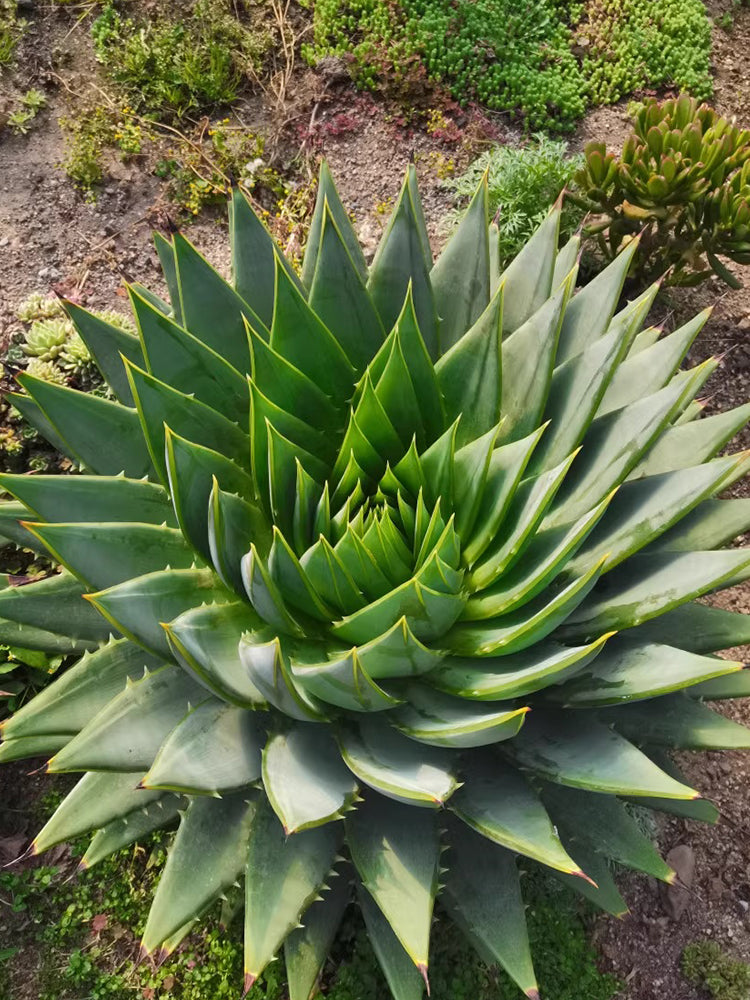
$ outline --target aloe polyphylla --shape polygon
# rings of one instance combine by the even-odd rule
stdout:
[[[713,822],[718,814],[676,771],[667,750],[750,747],[750,732],[706,706],[706,700],[750,695],[750,671],[713,653],[750,640],[750,617],[702,603],[701,596],[750,577],[750,552],[721,547],[750,526],[750,500],[713,498],[747,470],[747,454],[714,457],[750,417],[750,405],[704,418],[696,397],[717,362],[678,370],[707,312],[666,336],[643,325],[657,287],[617,310],[635,243],[576,293],[577,239],[558,250],[559,208],[554,208],[519,256],[500,274],[484,183],[434,264],[412,167],[370,267],[324,165],[301,274],[297,275],[238,191],[230,204],[233,283],[226,283],[182,235],[156,239],[171,302],[137,286],[130,288],[138,338],[70,304],[69,312],[116,398],[94,397],[22,375],[15,405],[83,468],[83,475],[4,477],[3,531],[25,544],[44,546],[64,568],[49,580],[0,591],[1,638],[44,650],[84,653],[79,662],[3,725],[2,760],[48,754],[50,772],[86,772],[32,844],[35,851],[92,830],[85,866],[180,817],[143,937],[144,954],[169,954],[216,898],[244,882],[246,989],[284,946],[291,1000],[308,1000],[352,893],[357,896],[378,958],[396,1000],[421,997],[428,975],[429,936],[436,899],[484,959],[502,966],[529,997],[537,997],[517,864],[539,864],[611,913],[624,912],[608,858],[669,882],[675,876],[629,814],[626,802]]]

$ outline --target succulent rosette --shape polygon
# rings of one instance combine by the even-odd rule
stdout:
[[[635,243],[577,293],[577,239],[559,249],[557,208],[502,274],[483,183],[439,258],[434,263],[411,167],[375,257],[369,267],[325,165],[301,274],[288,263],[239,191],[231,202],[232,284],[225,281],[181,235],[157,241],[170,302],[135,284],[130,290],[138,337],[71,304],[68,312],[115,398],[95,397],[21,374],[15,406],[83,469],[79,476],[1,476],[14,499],[2,507],[0,529],[8,538],[49,551],[64,569],[45,581],[0,591],[0,634],[28,647],[82,655],[81,660],[3,725],[2,761],[47,754],[50,771],[84,774],[33,843],[34,851],[92,830],[85,866],[163,826],[178,823],[142,940],[145,954],[167,955],[215,900],[236,884],[244,885],[246,989],[284,947],[291,1000],[308,1000],[348,902],[356,895],[394,998],[418,998],[428,979],[429,936],[436,899],[485,960],[502,966],[529,997],[537,997],[517,865],[537,863],[613,914],[625,911],[608,859],[668,881],[675,877],[627,810],[629,802],[712,822],[717,811],[675,771],[667,750],[750,747],[750,733],[705,702],[750,694],[749,673],[715,652],[750,640],[750,618],[698,600],[750,576],[750,551],[723,546],[750,526],[750,500],[714,499],[749,467],[745,454],[716,456],[750,417],[750,406],[704,418],[696,398],[717,361],[678,370],[707,312],[666,336],[644,324],[657,287],[617,310]]]

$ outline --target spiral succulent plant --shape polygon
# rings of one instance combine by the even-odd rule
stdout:
[[[64,348],[67,339],[73,328],[67,318],[58,316],[58,317],[35,320],[26,334],[22,348],[23,353],[30,358],[36,358],[43,362],[52,363],[59,357]]]
[[[80,661],[3,725],[2,761],[46,753],[50,772],[85,772],[33,843],[34,852],[91,829],[84,867],[180,817],[143,935],[143,954],[167,955],[217,897],[244,882],[246,990],[283,946],[292,1000],[308,1000],[352,892],[356,893],[378,957],[396,1000],[423,995],[435,900],[488,962],[501,965],[529,997],[537,997],[516,861],[538,863],[610,912],[624,912],[607,858],[670,882],[674,875],[630,816],[627,801],[710,822],[718,813],[676,773],[667,749],[749,747],[750,732],[706,706],[705,700],[750,694],[749,671],[713,652],[750,640],[750,618],[696,600],[750,575],[750,552],[720,548],[750,525],[750,501],[712,499],[748,469],[748,455],[714,456],[750,418],[750,405],[703,419],[694,399],[716,362],[677,371],[707,313],[664,337],[642,325],[656,288],[616,311],[636,243],[575,295],[577,240],[558,251],[559,207],[554,209],[515,260],[500,274],[483,183],[437,262],[433,261],[411,167],[378,250],[369,268],[325,166],[300,277],[288,264],[239,191],[231,202],[232,284],[225,282],[182,235],[156,241],[172,304],[137,286],[130,290],[138,338],[70,304],[69,313],[118,400],[95,397],[21,375],[15,404],[85,470],[80,476],[0,476],[11,495],[2,517],[25,543],[45,547],[65,568],[49,580],[0,591],[0,633],[30,648],[83,653]]]
[[[636,233],[643,235],[636,263],[642,275],[652,278],[670,271],[668,281],[678,285],[695,284],[714,273],[736,288],[739,282],[719,259],[720,254],[742,264],[750,263],[750,132],[738,128],[715,111],[685,95],[660,103],[651,98],[634,114],[633,129],[619,158],[600,142],[589,143],[585,150],[586,162],[574,178],[580,193],[573,199],[596,215],[588,231],[605,235],[599,242],[606,255],[613,258]]]

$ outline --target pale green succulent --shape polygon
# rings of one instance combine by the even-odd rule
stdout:
[[[69,372],[76,372],[80,371],[93,362],[92,357],[84,341],[74,329],[65,342],[59,357],[60,367]]]
[[[46,381],[56,383],[61,385],[66,384],[66,375],[53,362],[37,357],[31,357],[26,368],[27,373],[36,378]]]
[[[24,341],[21,346],[25,355],[46,362],[54,362],[61,354],[68,338],[73,332],[73,326],[66,316],[61,317],[34,321],[24,336]]]
[[[27,297],[18,307],[16,311],[17,318],[23,322],[30,323],[35,320],[52,318],[65,315],[60,300],[55,296],[45,295],[35,291]]]
[[[626,802],[713,822],[718,812],[677,774],[666,750],[749,747],[750,732],[705,705],[705,700],[750,695],[749,672],[714,652],[750,641],[750,617],[705,605],[699,598],[750,576],[750,551],[721,548],[750,525],[750,500],[714,499],[748,469],[747,454],[715,456],[750,418],[750,405],[704,418],[695,399],[717,361],[678,370],[707,313],[664,337],[644,324],[656,287],[616,311],[635,244],[576,294],[577,239],[558,251],[559,212],[555,210],[501,275],[483,185],[438,261],[433,261],[411,167],[373,263],[368,267],[325,166],[301,275],[295,274],[239,192],[231,200],[232,284],[226,283],[182,236],[156,240],[172,304],[136,286],[131,293],[138,338],[71,304],[68,311],[118,401],[88,395],[22,375],[14,405],[85,469],[83,476],[0,476],[15,501],[4,505],[0,528],[27,545],[42,545],[66,567],[57,577],[0,592],[0,632],[28,648],[83,652],[82,660],[3,725],[0,761],[46,754],[51,772],[86,772],[32,845],[35,851],[94,829],[84,866],[180,818],[143,936],[144,953],[165,955],[232,884],[244,881],[246,989],[283,947],[291,1000],[308,1000],[352,892],[356,892],[379,959],[396,1000],[419,999],[428,976],[429,937],[436,899],[485,960],[501,965],[529,997],[537,996],[516,859],[539,864],[611,913],[625,911],[608,859],[670,882],[675,877],[627,811]]]

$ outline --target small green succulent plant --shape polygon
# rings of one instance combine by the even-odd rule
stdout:
[[[291,1000],[308,1000],[353,892],[395,999],[418,1000],[427,981],[430,929],[436,900],[485,960],[502,966],[529,998],[537,996],[516,859],[539,864],[612,913],[624,912],[608,858],[669,882],[675,877],[624,807],[627,801],[713,822],[718,814],[673,768],[668,748],[748,748],[750,732],[705,705],[705,700],[750,695],[749,672],[713,653],[750,640],[750,617],[705,605],[698,598],[750,576],[750,552],[721,547],[750,525],[750,501],[713,499],[748,468],[747,454],[714,457],[750,417],[750,405],[703,419],[696,395],[717,362],[677,370],[707,312],[665,337],[643,324],[656,288],[616,311],[636,242],[575,295],[577,239],[558,251],[559,210],[554,210],[502,274],[483,182],[443,253],[433,262],[412,167],[369,268],[325,166],[300,277],[292,270],[239,191],[231,202],[232,283],[226,283],[183,236],[157,241],[171,303],[137,286],[130,290],[138,338],[70,304],[70,315],[117,398],[110,401],[20,375],[15,405],[84,468],[82,476],[0,476],[12,496],[1,516],[27,545],[44,546],[65,568],[50,580],[0,591],[0,640],[52,652],[82,652],[80,662],[3,724],[0,761],[47,754],[49,771],[85,773],[35,840],[33,851],[93,829],[84,867],[180,817],[143,937],[143,954],[169,954],[217,897],[244,881],[246,990],[283,947]]]
[[[750,263],[750,131],[741,130],[714,110],[685,95],[661,103],[651,98],[634,113],[633,129],[619,158],[599,142],[589,143],[585,150],[586,162],[574,178],[580,194],[574,196],[582,206],[595,214],[588,232],[601,234],[599,244],[606,257],[612,259],[635,234],[642,235],[634,269],[646,281],[667,273],[669,284],[692,285],[715,273],[735,288],[740,284],[719,258],[720,254],[742,264]]]

